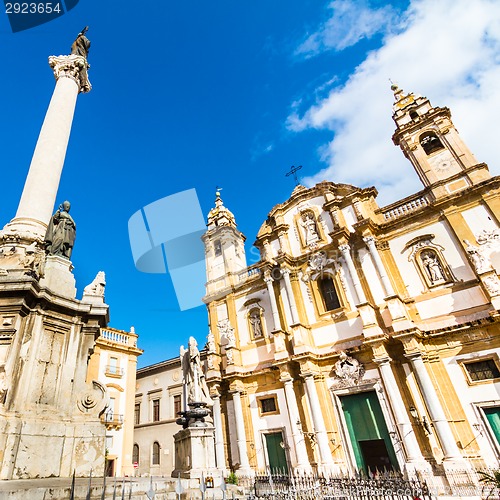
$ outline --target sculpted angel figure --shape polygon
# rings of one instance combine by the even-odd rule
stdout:
[[[200,355],[195,338],[191,336],[188,343],[188,350],[181,346],[180,351],[181,366],[183,375],[183,382],[186,388],[187,403],[201,403],[212,404],[202,367]]]

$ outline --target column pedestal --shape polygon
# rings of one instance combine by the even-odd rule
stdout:
[[[214,426],[208,426],[204,427],[190,427],[181,430],[174,435],[175,449],[175,468],[171,476],[192,479],[200,479],[203,473],[204,477],[208,475],[215,477],[221,477],[221,473],[217,470],[215,460],[214,431]]]
[[[71,271],[73,268],[71,261],[62,257],[54,255],[49,255],[46,259],[44,274],[40,281],[40,285],[48,288],[53,292],[64,297],[75,298],[76,296],[76,283],[75,278]]]

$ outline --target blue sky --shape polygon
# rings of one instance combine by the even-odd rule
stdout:
[[[247,236],[247,258],[250,265],[258,259],[251,247],[259,228],[274,205],[287,199],[295,184],[285,174],[291,165],[302,165],[303,183],[309,185],[323,179],[379,188],[381,206],[421,189],[418,179],[398,149],[392,145],[390,77],[404,88],[428,96],[435,105],[450,106],[456,125],[480,161],[486,161],[496,175],[496,117],[500,102],[500,4],[492,0],[371,2],[287,0],[112,2],[81,0],[74,9],[54,21],[26,31],[12,34],[5,14],[0,15],[0,71],[2,110],[0,160],[3,184],[0,206],[0,227],[9,222],[15,212],[43,118],[55,84],[46,57],[68,53],[75,35],[87,24],[92,45],[89,57],[92,92],[79,96],[57,203],[70,199],[78,234],[72,258],[79,294],[100,269],[107,274],[106,300],[110,307],[110,326],[126,330],[134,324],[145,353],[138,361],[141,367],[176,355],[191,334],[204,344],[208,328],[205,306],[180,312],[169,276],[140,273],[135,269],[128,240],[127,223],[131,215],[149,203],[179,191],[196,188],[205,215],[213,205],[216,184],[223,187],[224,204],[235,213],[240,230]],[[181,211],[164,217],[182,218]]]

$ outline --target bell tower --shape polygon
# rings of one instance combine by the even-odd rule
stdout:
[[[231,280],[231,274],[240,272],[247,267],[244,243],[246,238],[237,228],[234,215],[223,204],[220,194],[220,189],[216,190],[215,207],[211,209],[208,215],[207,231],[202,238],[205,245],[205,249],[207,277],[207,295],[211,290],[211,282],[219,279],[227,275],[229,280]],[[221,287],[214,284],[216,289]]]
[[[392,84],[391,88],[394,93],[393,118],[397,127],[393,135],[393,142],[401,148],[404,154],[411,162],[424,186],[430,188],[435,198],[444,197],[467,188],[491,177],[486,164],[478,162],[460,136],[451,119],[451,113],[448,108],[433,107],[427,98],[410,93],[406,93],[396,85]]]

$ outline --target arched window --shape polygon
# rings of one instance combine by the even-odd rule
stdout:
[[[331,277],[324,277],[318,281],[318,286],[324,302],[325,310],[329,311],[337,309],[341,307],[339,298],[333,281]]]
[[[409,115],[412,120],[414,120],[418,119],[419,115],[415,110],[413,110],[409,112]]]
[[[420,144],[428,156],[438,150],[445,148],[442,143],[435,133],[431,132],[427,132],[420,137]]]
[[[159,443],[155,441],[153,444],[152,457],[152,465],[159,465],[160,463],[160,447]]]
[[[139,448],[138,444],[134,444],[133,447],[132,462],[135,463],[139,463]]]

